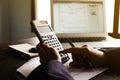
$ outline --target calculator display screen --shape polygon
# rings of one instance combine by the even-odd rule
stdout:
[[[47,33],[51,32],[51,30],[49,26],[47,25],[45,26],[38,26],[39,31],[38,29],[38,31],[41,33]]]

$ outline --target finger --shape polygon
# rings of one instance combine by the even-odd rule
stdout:
[[[67,53],[71,53],[72,55],[73,62],[74,61],[80,60],[80,62],[82,58],[82,54],[86,53],[85,52],[85,48],[82,48],[78,47],[80,48],[75,47],[73,48],[66,49],[62,51],[59,52],[64,54]]]
[[[42,51],[39,49],[42,49],[41,44],[40,42],[36,47],[38,51]]]
[[[72,54],[72,57],[73,61],[81,61],[82,57],[82,55],[80,54]]]
[[[73,52],[73,48],[67,48],[69,49],[65,49],[61,51],[59,52],[61,53],[72,53]]]
[[[61,58],[57,50],[51,47],[49,49],[49,53],[54,57],[58,59],[60,58],[61,60]]]
[[[38,51],[39,55],[40,56],[44,56],[42,55],[46,53],[46,52],[44,47],[41,46],[45,44],[43,44],[39,43],[36,47]]]
[[[37,46],[38,49],[41,48],[47,52],[48,51],[49,53],[48,48],[50,48],[50,46],[44,43],[39,43]]]
[[[77,48],[70,48],[60,51],[60,53],[73,53],[77,54],[81,52],[79,51],[82,49],[75,47]]]
[[[81,47],[88,47],[88,45],[84,45]]]
[[[40,46],[44,49],[49,48],[49,45],[48,45],[44,43],[40,44]]]

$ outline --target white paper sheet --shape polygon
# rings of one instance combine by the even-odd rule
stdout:
[[[80,68],[78,69],[69,67],[69,63],[71,60],[68,61],[68,62],[64,64],[65,66],[66,67],[67,67],[70,72],[70,73],[75,80],[87,80],[105,71],[106,70],[108,69],[106,68],[94,68],[93,71],[89,70],[84,70],[86,69]],[[40,65],[39,58],[40,57],[36,57],[29,60],[29,61],[24,64],[19,68],[18,67],[17,72],[19,72],[26,77],[39,65]]]
[[[9,47],[18,51],[21,52],[21,55],[24,54],[29,56],[30,57],[38,56],[38,53],[33,53],[29,52],[29,49],[34,48],[32,47],[36,47],[35,46],[25,43],[21,44],[9,45]]]
[[[39,57],[37,57],[30,59],[30,60],[17,69],[17,72],[21,73],[24,77],[27,77],[39,64],[40,66]]]

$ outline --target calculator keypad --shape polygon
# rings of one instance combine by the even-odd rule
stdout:
[[[50,33],[48,34],[42,34],[42,36],[41,36],[44,42],[46,43],[50,46],[54,48],[59,52],[59,51],[63,50],[62,46],[57,37],[55,34],[56,33]],[[68,61],[69,59],[68,55],[66,54],[60,54],[60,55],[62,59],[63,64],[64,63]]]
[[[63,50],[63,49],[58,39],[54,33],[49,33],[51,34],[46,34],[42,36],[43,41],[46,43],[50,46],[55,48],[56,50],[57,48],[57,51]]]

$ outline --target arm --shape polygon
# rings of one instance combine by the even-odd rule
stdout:
[[[73,79],[70,75],[68,71],[61,62],[59,62],[56,60],[52,60],[48,61],[48,62],[41,65],[36,68],[26,79],[27,80],[73,80]]]
[[[75,67],[79,67],[80,66],[87,67],[85,66],[84,66],[85,62],[83,61],[82,61],[82,57],[80,56],[85,55],[86,55],[86,56],[89,61],[90,63],[91,61],[92,67],[95,67],[104,66],[105,63],[106,65],[106,59],[104,54],[105,53],[101,51],[93,48],[91,46],[85,45],[84,46],[78,47],[69,48],[59,52],[66,54],[64,53],[72,53],[72,56],[73,60],[70,64],[70,66]],[[82,63],[84,64],[82,66],[81,62]]]
[[[119,63],[120,59],[120,48],[107,48],[109,49],[105,48],[107,49],[103,48],[104,49],[99,49],[104,52],[106,59],[106,66],[110,67],[112,69],[120,70],[120,61]]]
[[[57,51],[51,47],[47,46],[49,45],[42,44],[38,44],[37,48],[39,53],[41,65],[36,68],[26,79],[27,80],[73,80],[73,79],[66,68],[64,66],[61,62],[61,59]]]
[[[70,48],[59,52],[64,53],[72,53],[73,62],[70,63],[76,63],[72,65],[70,64],[72,67],[76,67],[77,66],[75,65],[80,66],[79,63],[81,63],[80,60],[81,56],[80,58],[81,54],[85,54],[90,62],[92,63],[93,67],[102,67],[100,66],[108,67],[112,69],[115,69],[120,70],[120,61],[119,63],[120,59],[120,48],[108,48],[104,49],[106,48],[100,49],[98,50],[91,47],[92,46],[84,45],[85,46]]]

